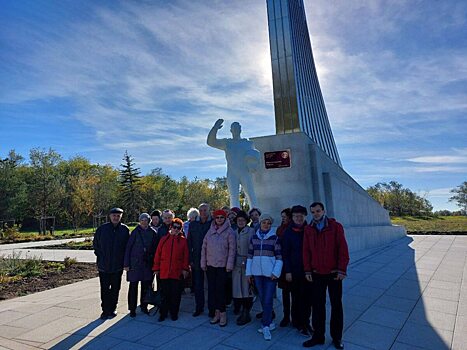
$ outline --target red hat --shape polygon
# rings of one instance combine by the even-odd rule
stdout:
[[[219,210],[215,210],[213,213],[213,215],[214,217],[219,216],[227,217],[227,213],[224,210],[220,209]]]
[[[233,213],[234,211],[237,215],[239,211],[240,212],[241,209],[237,207],[233,207],[230,209]]]

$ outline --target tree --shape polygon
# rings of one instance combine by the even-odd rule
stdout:
[[[18,219],[15,207],[19,205],[18,201],[23,197],[17,195],[18,190],[22,187],[23,182],[19,176],[19,169],[24,159],[22,156],[17,154],[14,150],[10,150],[7,157],[3,159],[0,158],[0,219]]]
[[[62,182],[62,177],[57,166],[61,160],[61,156],[52,149],[47,151],[39,149],[31,149],[30,154],[31,176],[28,180],[28,191],[29,199],[32,209],[36,215],[42,218],[47,216],[56,214],[60,209],[63,196],[65,192]],[[41,233],[47,233],[44,226]]]
[[[461,213],[462,211],[463,215],[467,215],[467,181],[465,181],[460,185],[450,191],[450,192],[455,194],[448,200],[451,202],[456,202],[457,206],[461,208]]]
[[[409,215],[416,216],[431,215],[433,207],[427,199],[413,192],[409,189],[403,187],[403,185],[395,181],[392,181],[388,183],[378,183],[374,186],[370,186],[366,191],[387,210],[388,210],[391,216],[398,216]]]
[[[120,178],[121,192],[123,205],[126,210],[127,214],[127,219],[130,221],[137,221],[139,214],[141,199],[139,183],[141,178],[140,173],[140,169],[135,167],[134,161],[126,150],[123,159],[124,163],[120,165],[123,168],[120,171]]]

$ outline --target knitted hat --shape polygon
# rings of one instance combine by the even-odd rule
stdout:
[[[233,207],[229,210],[236,213],[237,215],[241,210],[241,209],[237,207]]]
[[[270,215],[266,213],[265,213],[261,215],[259,221],[261,222],[267,220],[268,220],[272,223],[271,224],[275,221],[274,220],[271,215]]]
[[[147,220],[150,221],[151,219],[150,215],[147,213],[141,213],[139,217],[139,221],[143,220]]]

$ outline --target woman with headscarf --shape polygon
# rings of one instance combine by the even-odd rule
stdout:
[[[223,210],[216,210],[213,214],[214,218],[209,229],[204,238],[202,247],[200,264],[202,269],[207,272],[208,286],[208,304],[209,312],[214,315],[210,322],[212,324],[218,323],[222,327],[227,326],[226,305],[226,286],[228,273],[232,271],[234,267],[236,248],[236,243],[235,234],[231,228],[229,220],[227,218],[227,213]]]
[[[153,277],[152,268],[152,263],[154,256],[157,243],[157,234],[155,230],[149,226],[150,219],[150,215],[146,213],[142,213],[139,217],[139,224],[131,233],[126,248],[124,262],[124,270],[127,271],[127,281],[129,282],[128,297],[128,306],[130,313],[130,317],[135,317],[136,313],[138,285],[141,281],[140,304],[141,311],[149,315],[148,305],[142,301],[149,287],[150,288]]]

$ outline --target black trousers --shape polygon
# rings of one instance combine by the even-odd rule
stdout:
[[[232,280],[232,274],[230,271],[227,275],[225,289],[226,287],[225,294],[225,303],[226,305],[230,305],[232,302],[233,297],[232,288],[233,281]]]
[[[110,314],[115,311],[117,306],[123,271],[113,273],[99,272],[99,276],[101,297],[101,304],[102,310],[104,314]]]
[[[225,267],[215,267],[207,266],[208,292],[208,307],[210,312],[215,312],[213,311],[218,310],[221,312],[225,312],[226,308],[226,293],[227,273]]]
[[[310,322],[312,298],[311,287],[307,281],[306,281],[304,276],[300,278],[293,278],[289,284],[291,299],[291,312],[292,322],[295,327],[301,329],[301,328],[309,326]]]
[[[129,284],[128,295],[128,309],[131,311],[135,311],[137,306],[138,284],[141,283],[140,294],[140,304],[141,308],[146,308],[147,310],[148,304],[144,303],[143,302],[144,297],[147,292],[147,290],[151,287],[152,281],[137,281],[135,282],[130,282]]]
[[[184,280],[172,279],[160,279],[161,304],[160,311],[160,317],[166,317],[170,311],[171,316],[178,316],[180,305],[181,300],[181,296],[184,284]]]
[[[205,300],[204,289],[204,276],[205,272],[203,270],[199,269],[193,269],[192,272],[192,282],[195,295],[195,302],[196,306],[195,307],[196,311],[203,311],[204,309]]]
[[[291,292],[290,287],[288,282],[287,285],[282,288],[282,296],[283,312],[284,318],[290,320],[291,316],[290,317],[291,309]]]
[[[331,307],[330,332],[333,340],[342,340],[343,324],[342,288],[342,281],[335,280],[336,274],[330,274],[322,275],[313,273],[313,280],[312,284],[313,296],[313,325],[315,329],[313,337],[320,339],[324,339],[325,335],[326,306],[326,290],[328,290]]]

